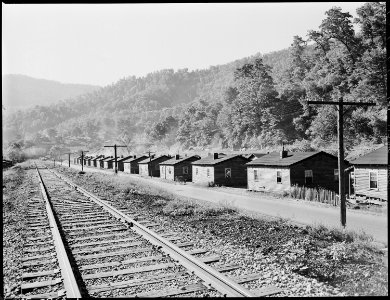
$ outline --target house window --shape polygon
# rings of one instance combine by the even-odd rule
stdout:
[[[183,174],[188,174],[188,166],[184,166],[183,169]]]
[[[370,171],[369,173],[370,189],[377,189],[378,187],[378,175],[376,171]]]
[[[305,184],[312,184],[313,182],[313,174],[312,170],[305,170]]]
[[[277,183],[282,183],[282,175],[281,171],[277,171]]]
[[[339,170],[338,169],[334,169],[334,181],[339,181]]]
[[[225,178],[231,178],[231,168],[225,168]]]
[[[196,175],[198,175],[198,168],[194,169],[196,170]]]
[[[207,168],[207,177],[210,177],[210,170],[211,169]]]
[[[259,181],[258,174],[258,170],[254,170],[254,181]]]

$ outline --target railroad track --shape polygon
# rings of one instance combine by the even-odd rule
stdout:
[[[158,232],[158,224],[144,220],[136,212],[119,207],[115,207],[108,201],[100,199],[56,172],[43,168],[37,171],[46,208],[51,207],[55,212],[52,218],[55,223],[49,223],[53,232],[52,224],[58,225],[59,229],[53,233],[53,237],[59,236],[62,244],[54,239],[57,256],[62,258],[58,263],[61,267],[56,269],[58,288],[57,297],[116,297],[123,296],[130,297],[173,296],[187,294],[194,296],[220,296],[247,297],[272,294],[281,291],[272,287],[253,293],[239,284],[260,278],[256,274],[239,278],[229,278],[221,273],[240,267],[236,265],[220,265],[214,268],[209,265],[219,260],[215,255],[196,257],[205,254],[208,250],[195,248],[192,242],[180,242],[180,237],[163,232]],[[44,298],[45,294],[40,293],[38,298]],[[43,248],[47,248],[47,244],[42,243]]]

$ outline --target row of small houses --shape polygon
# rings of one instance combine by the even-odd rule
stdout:
[[[144,155],[139,156],[135,155],[117,158],[118,170],[127,173],[158,177],[169,180],[175,180],[206,184],[211,184],[229,186],[246,186],[248,190],[282,192],[288,190],[292,185],[304,186],[310,188],[322,188],[338,192],[338,162],[337,157],[322,151],[310,152],[288,152],[283,150],[266,154],[255,153],[248,155],[227,155],[220,153],[215,153],[203,158],[197,155],[189,156],[181,156],[177,155],[173,157],[166,155],[148,157]],[[351,195],[358,195],[387,200],[387,185],[388,173],[387,160],[388,152],[386,146],[350,162],[346,161],[346,192]],[[115,162],[115,157],[101,155],[96,157],[84,156],[84,165],[107,169],[112,169]],[[74,164],[81,164],[81,156],[74,159]]]

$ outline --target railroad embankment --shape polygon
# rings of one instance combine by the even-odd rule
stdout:
[[[90,173],[80,174],[77,170],[61,167],[56,169],[78,184],[102,198],[137,210],[150,220],[160,223],[168,228],[170,232],[174,232],[220,256],[224,262],[242,265],[244,270],[263,274],[257,281],[247,284],[250,289],[265,285],[273,285],[283,289],[282,296],[321,296],[388,295],[388,275],[387,252],[372,244],[372,236],[336,229],[330,230],[322,226],[295,226],[282,219],[253,218],[242,214],[233,206],[226,203],[210,203],[195,201],[175,196],[152,185],[147,185],[132,182],[131,178],[123,176],[109,176],[99,173]],[[240,276],[245,271],[237,270],[235,275]]]

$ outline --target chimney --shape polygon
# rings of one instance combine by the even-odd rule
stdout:
[[[179,160],[180,158],[179,154],[176,154],[175,157],[176,160]]]
[[[121,158],[123,158],[123,155],[121,155]]]
[[[284,150],[284,145],[282,142],[282,151],[280,153],[280,158],[282,159],[287,157],[287,151]]]
[[[214,159],[218,159],[218,153],[214,153]]]
[[[136,156],[136,155],[134,155],[133,157],[135,160]]]

